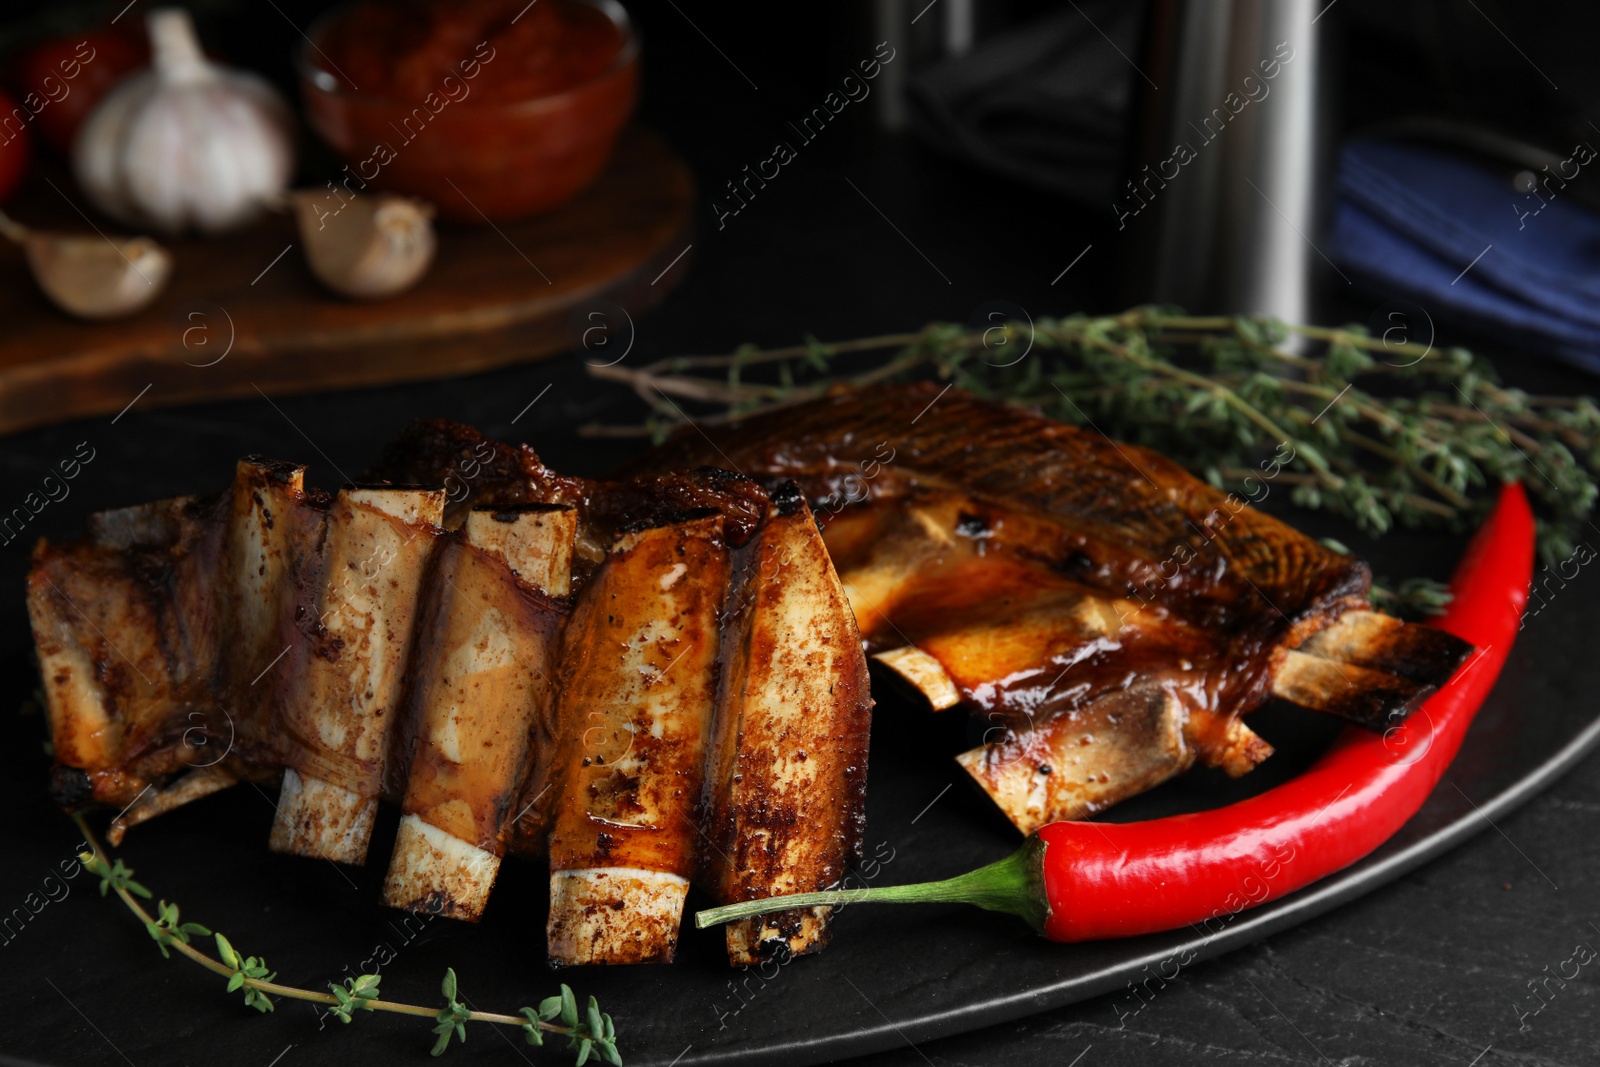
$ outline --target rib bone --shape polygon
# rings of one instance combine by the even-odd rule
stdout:
[[[1062,716],[961,754],[956,760],[1024,834],[1059,818],[1083,818],[1181,773],[1194,763],[1195,751],[1185,738],[1186,711],[1174,694],[1158,685],[1144,685],[1102,697],[1072,716]]]
[[[881,663],[926,699],[933,711],[944,711],[956,706],[962,702],[961,693],[937,658],[914,646],[905,646],[875,653],[872,658]]]
[[[697,848],[696,807],[703,779],[720,647],[718,620],[730,565],[720,514],[624,534],[613,546],[569,625],[564,645],[558,721],[561,757],[557,772],[559,795],[551,841],[551,903],[548,920],[549,957],[554,964],[669,962],[674,956],[680,919]]]
[[[406,771],[402,816],[384,887],[384,900],[391,906],[476,921],[482,914],[503,856],[505,823],[527,768],[531,743],[540,722],[550,716],[552,661],[565,609],[550,597],[567,593],[577,519],[572,508],[528,505],[503,509],[482,508],[469,512],[459,534],[448,539],[439,551],[415,657],[411,715],[417,738]]]
[[[823,889],[841,880],[860,850],[871,696],[856,623],[809,509],[791,485],[780,491],[766,522],[742,561],[743,577],[737,582],[707,785],[706,838],[715,846],[702,852],[705,882],[722,903]],[[829,908],[775,913],[727,925],[729,960],[736,965],[816,951],[826,942]]]
[[[288,686],[281,689],[277,725],[288,735],[289,747],[283,785],[269,842],[272,850],[359,864],[364,862],[380,792],[389,734],[400,718],[401,696],[422,579],[445,503],[443,490],[396,488],[351,488],[340,492],[327,516],[326,549],[312,601],[298,607]]]
[[[182,720],[194,691],[208,682],[215,646],[214,605],[203,577],[216,552],[217,538],[197,497],[181,497],[93,515],[87,538],[65,545],[38,544],[28,578],[28,605],[51,721],[57,766],[51,788],[59,803],[74,807],[91,801],[121,808],[134,803],[160,779],[185,767],[186,746],[156,744],[174,720]]]
[[[1289,649],[1273,679],[1273,694],[1301,706],[1331,714],[1373,729],[1381,729],[1401,723],[1437,689],[1436,685],[1416,681],[1349,663],[1341,663],[1324,655],[1314,655]]]
[[[1356,610],[1347,612],[1305,642],[1300,648],[1306,653],[1435,686],[1443,685],[1472,652],[1471,645],[1442,630],[1406,622],[1377,612]]]

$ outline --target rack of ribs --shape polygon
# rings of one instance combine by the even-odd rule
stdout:
[[[985,743],[957,757],[960,764],[1020,830],[1092,814],[1202,762],[1237,776],[1251,770],[1273,751],[1242,719],[1273,696],[1377,729],[1393,728],[1454,673],[1472,648],[1448,634],[1371,611],[1367,565],[1321,545],[1237,496],[1215,489],[1153,451],[934,384],[847,390],[739,425],[682,433],[633,467],[644,472],[719,462],[756,477],[792,479],[810,500],[872,658],[940,710],[963,706],[981,718]]]
[[[185,497],[92,515],[84,538],[35,548],[27,595],[56,744],[52,793],[63,806],[120,808],[111,835],[241,780],[280,791],[269,844],[279,851],[364,863],[380,799],[402,809],[382,893],[388,905],[477,920],[505,855],[549,856],[549,957],[557,964],[670,961],[691,885],[725,903],[825,888],[842,880],[860,850],[870,707],[868,657],[939,710],[965,707],[985,726],[984,743],[956,759],[1019,829],[1094,813],[1201,763],[1243,775],[1272,753],[1243,717],[1274,696],[1380,729],[1396,724],[1451,675],[1471,649],[1451,636],[1369,610],[1369,570],[1150,451],[949,389],[888,386],[828,396],[758,421],[678,436],[611,482],[574,479],[548,470],[529,446],[500,443],[456,423],[418,422],[387,447],[367,482],[329,494],[305,488],[303,467],[248,457],[220,496]],[[799,909],[730,925],[725,937],[734,964],[815,951],[827,941],[828,909]]]
[[[549,958],[557,964],[671,961],[690,882],[726,902],[836,885],[860,852],[871,697],[861,639],[806,501],[794,488],[710,469],[593,483],[550,473],[531,450],[493,443],[465,427],[426,423],[389,450],[373,480],[328,494],[305,488],[303,467],[248,457],[220,496],[180,498],[93,515],[82,539],[35,547],[27,596],[56,746],[51,793],[63,806],[119,808],[110,836],[240,780],[278,791],[270,848],[358,865],[366,860],[380,798],[399,803],[402,813],[382,892],[387,904],[475,921],[482,913],[506,852],[550,856]],[[726,933],[731,962],[814,951],[826,943],[828,908],[751,919]]]

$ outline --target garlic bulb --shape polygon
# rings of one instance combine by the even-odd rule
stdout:
[[[332,201],[338,206],[329,211],[329,196],[315,192],[293,193],[293,205],[309,268],[322,283],[339,294],[359,299],[375,299],[394,295],[412,286],[429,267],[437,244],[431,224],[431,204],[392,194],[362,195]]]
[[[259,212],[265,199],[282,193],[292,175],[293,157],[290,114],[284,102],[266,82],[256,76],[218,66],[203,56],[187,11],[167,8],[151,11],[147,21],[153,56],[152,68],[126,78],[102,100],[80,129],[72,154],[79,183],[97,207],[126,222],[151,226],[168,233],[194,228],[212,233],[247,222]]]
[[[72,235],[37,231],[19,225],[0,213],[0,233],[22,246],[31,272],[46,296],[64,312],[90,321],[123,317],[146,307],[162,292],[172,270],[172,256],[148,237],[114,238],[97,235]]]

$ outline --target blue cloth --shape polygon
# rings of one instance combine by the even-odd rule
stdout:
[[[1438,319],[1448,318],[1525,348],[1549,353],[1594,373],[1600,373],[1600,217],[1576,205],[1554,175],[1538,198],[1516,192],[1502,178],[1462,158],[1417,145],[1362,138],[1346,144],[1341,156],[1332,256],[1346,270],[1380,291],[1406,295]],[[1570,182],[1600,181],[1600,160],[1586,151],[1566,167]]]

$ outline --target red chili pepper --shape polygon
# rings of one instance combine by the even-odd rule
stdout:
[[[1020,915],[1051,940],[1071,942],[1163,931],[1227,915],[1300,889],[1362,858],[1387,840],[1420,808],[1457,752],[1474,715],[1493,685],[1516,637],[1531,578],[1535,539],[1534,519],[1522,487],[1515,484],[1503,488],[1496,506],[1465,552],[1453,579],[1451,607],[1435,625],[1477,646],[1473,657],[1404,724],[1382,734],[1348,727],[1324,756],[1301,776],[1255,797],[1214,810],[1126,824],[1063,821],[1040,828],[1010,857],[968,874],[933,883],[792,895],[734,904],[697,913],[698,927],[773,910],[848,902],[963,902]]]

